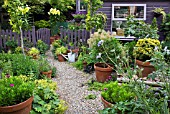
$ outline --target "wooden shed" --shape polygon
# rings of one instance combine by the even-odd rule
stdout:
[[[118,27],[120,23],[121,21],[121,23],[125,22],[128,14],[134,14],[136,15],[136,19],[143,20],[144,20],[148,23],[152,23],[151,22],[154,17],[154,15],[153,10],[156,8],[163,8],[166,13],[169,13],[170,11],[170,0],[103,0],[104,3],[102,8],[99,9],[98,12],[102,12],[106,14],[108,18],[106,28],[104,29],[111,31],[113,31],[115,27]],[[76,11],[84,12],[86,9],[85,5],[81,2],[84,0],[77,0],[77,6]],[[157,17],[158,24],[160,24],[162,20],[162,16],[158,16],[160,17]],[[120,25],[122,26],[124,24]]]

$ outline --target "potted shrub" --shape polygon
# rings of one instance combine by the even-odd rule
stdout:
[[[119,41],[110,34],[110,32],[106,32],[102,30],[103,31],[99,31],[91,35],[90,39],[88,39],[88,43],[91,48],[91,50],[90,55],[94,62],[94,67],[96,74],[97,81],[102,82],[106,81],[111,74],[113,70],[113,68],[116,69],[116,68],[112,67],[118,64],[119,64],[120,58],[123,57],[123,51],[122,46]],[[114,65],[111,65],[112,64]]]
[[[62,46],[60,48],[56,48],[55,53],[57,55],[59,63],[60,62],[64,62],[65,60],[65,59],[62,54],[66,54],[68,49],[66,47]]]
[[[34,60],[35,59],[38,59],[39,57],[39,53],[40,53],[38,49],[34,47],[33,47],[28,51],[28,55],[32,56]]]
[[[101,93],[101,99],[104,104],[104,106],[105,108],[110,107],[116,103],[117,102],[123,101],[127,101],[131,100],[135,98],[134,95],[134,94],[128,85],[123,83],[120,86],[117,81],[115,82],[111,82],[103,86],[103,89]]]
[[[52,67],[51,66],[46,59],[43,58],[39,60],[39,72],[40,70],[41,74],[46,75],[47,78],[51,78],[52,72]]]
[[[150,62],[146,61],[148,62],[145,61],[151,59],[152,55],[153,57],[154,51],[158,51],[161,47],[160,41],[156,39],[146,38],[143,39],[140,39],[138,40],[136,45],[135,46],[133,51],[133,55],[136,59],[136,64],[141,68],[143,68],[142,75],[144,77],[146,77],[155,70],[154,66],[151,65]]]
[[[48,45],[41,40],[38,40],[37,43],[37,47],[40,52],[40,54],[45,54],[45,53],[48,49]]]
[[[29,114],[29,113],[31,109],[33,98],[34,83],[33,83],[29,81],[24,81],[23,78],[15,76],[16,77],[11,76],[10,78],[9,76],[5,78],[0,80],[0,113],[3,114]]]

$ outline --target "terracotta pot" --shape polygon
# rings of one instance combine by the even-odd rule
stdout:
[[[53,37],[50,37],[50,43],[51,45],[54,41],[55,40],[55,36],[51,36]]]
[[[96,78],[98,82],[105,82],[111,74],[113,70],[113,65],[109,64],[107,65],[104,63],[97,63],[95,64],[94,65],[95,72],[96,74]],[[102,66],[106,65],[108,67],[105,68]]]
[[[57,57],[58,57],[58,61],[61,62],[65,62],[65,58],[60,54],[58,54]]]
[[[107,101],[101,96],[101,99],[104,106],[104,108],[110,108],[113,104]]]
[[[41,73],[47,76],[47,78],[51,78],[52,72],[52,70],[51,70],[47,72],[43,72]]]
[[[83,61],[83,68],[85,69],[87,66],[87,62],[85,61]]]
[[[33,99],[33,97],[30,97],[29,99],[25,101],[15,105],[10,106],[0,107],[0,114],[29,114],[31,110],[32,103]]]
[[[136,60],[136,64],[141,68],[143,68],[142,75],[142,77],[146,77],[151,73],[154,71],[155,71],[154,65],[153,67],[150,63],[151,62],[143,62],[139,60]]]

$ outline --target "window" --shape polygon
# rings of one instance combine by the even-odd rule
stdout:
[[[122,30],[122,32],[125,27],[126,29],[126,20],[128,19],[126,19],[129,15],[133,15],[136,20],[146,20],[146,4],[112,4],[112,14],[111,29],[112,33],[113,31],[117,32],[118,35],[118,30]],[[124,33],[121,34],[124,35]]]
[[[146,4],[112,4],[112,20],[126,20],[126,17],[130,15],[132,15],[136,18],[134,19],[142,20],[146,20]]]
[[[85,0],[78,0],[78,7],[79,11],[86,11],[86,7],[87,7],[84,1]]]

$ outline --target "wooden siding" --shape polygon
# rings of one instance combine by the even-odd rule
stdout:
[[[164,8],[164,9],[166,13],[170,12],[170,1],[168,2],[169,1],[163,2],[159,2],[161,0],[155,0],[154,1],[154,2],[151,2],[152,0],[148,1],[150,0],[145,1],[147,0],[141,0],[144,2],[140,2],[141,1],[139,0],[139,2],[132,2],[133,1],[132,0],[108,0],[106,1],[108,2],[104,1],[103,7],[98,10],[98,12],[102,12],[106,14],[108,18],[107,23],[106,30],[111,30],[111,22],[112,8],[112,4],[146,4],[146,21],[147,23],[151,23],[154,16],[153,17],[153,13],[152,10],[156,7],[160,7]],[[160,24],[162,19],[160,18],[162,17],[158,18],[158,24]],[[128,1],[132,1],[130,2]],[[156,3],[155,1],[157,1]],[[123,2],[120,2],[121,1]]]

